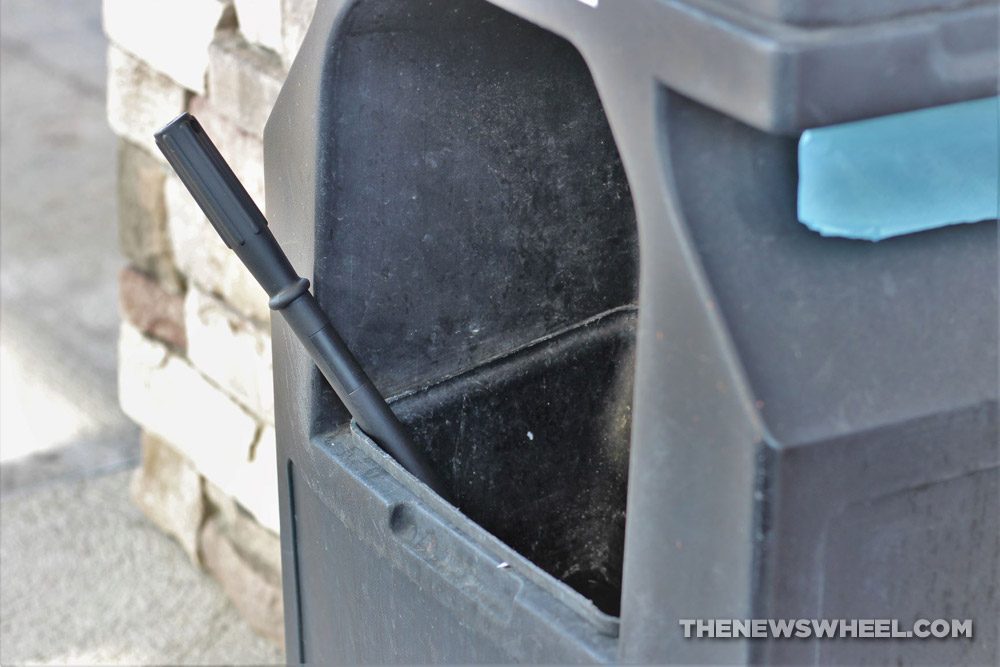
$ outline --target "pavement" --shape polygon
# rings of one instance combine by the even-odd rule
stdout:
[[[128,478],[139,460],[138,431],[119,410],[116,396],[117,274],[123,263],[118,251],[114,191],[116,140],[105,122],[105,43],[100,24],[100,0],[0,0],[0,582],[0,662],[156,664],[275,663],[283,660],[280,650],[253,634],[212,580],[195,568],[178,545],[152,527],[132,505],[128,496]]]
[[[48,485],[44,491],[4,498],[0,505],[3,535],[0,541],[0,560],[2,564],[0,664],[34,663],[63,664],[273,664],[284,661],[279,649],[252,633],[214,582],[192,565],[182,550],[151,525],[128,500],[129,471],[78,481]]]

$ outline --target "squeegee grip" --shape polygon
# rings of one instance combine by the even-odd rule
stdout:
[[[281,314],[360,427],[408,471],[447,499],[445,488],[422,452],[415,447],[403,427],[365,373],[309,290],[309,282],[297,274],[270,231],[265,218],[196,119],[185,112],[154,135],[157,145],[228,247],[233,250],[270,297],[269,308]]]

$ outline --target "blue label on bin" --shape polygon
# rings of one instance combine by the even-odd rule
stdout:
[[[823,235],[873,241],[954,224],[997,219],[1000,206],[1000,98],[994,97],[805,131],[799,142],[798,218],[805,226]]]

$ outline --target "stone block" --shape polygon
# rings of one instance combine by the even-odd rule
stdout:
[[[267,305],[267,295],[235,255],[228,249],[202,213],[177,176],[169,175],[165,185],[165,195],[168,233],[174,261],[179,269],[191,282],[207,292],[216,294],[240,312],[263,323],[269,322],[270,312]]]
[[[290,68],[302,44],[316,7],[317,0],[282,0],[282,44],[281,55],[283,63],[286,69]]]
[[[197,287],[191,286],[188,291],[184,303],[184,319],[188,342],[187,355],[191,364],[228,394],[236,399],[252,413],[270,423],[274,422],[274,402],[270,335],[266,328],[251,321],[218,299],[207,294]]]
[[[283,644],[284,629],[282,595],[280,572],[262,566],[252,558],[248,557],[238,549],[223,523],[215,519],[209,519],[203,526],[200,543],[202,561],[211,575],[218,580],[226,594],[254,630],[279,644]]]
[[[164,188],[166,174],[162,164],[141,147],[128,141],[119,141],[117,187],[119,243],[122,253],[137,267],[153,276],[166,288],[176,292],[181,288],[181,281],[172,259],[172,250],[167,230]]]
[[[213,106],[247,133],[258,138],[262,137],[264,125],[276,100],[285,76],[280,58],[277,54],[252,46],[236,32],[220,34],[209,48],[208,90]]]
[[[225,530],[240,553],[252,560],[263,569],[277,573],[281,572],[281,545],[277,532],[263,525],[251,514],[235,502],[233,498],[205,479],[204,488],[208,512],[224,524]]]
[[[211,480],[203,479],[203,489],[210,514],[217,515],[217,519],[223,521],[226,525],[230,525],[236,522],[237,518],[243,510],[238,505],[233,497],[213,483]]]
[[[147,338],[129,324],[122,323],[119,345],[119,401],[124,412],[141,426],[172,444],[204,476],[226,489],[251,460],[252,448],[258,434],[258,423],[241,407],[182,359],[172,353],[162,344]]]
[[[165,75],[184,88],[201,93],[205,92],[205,82],[208,63],[208,47],[219,30],[234,28],[237,20],[230,0],[173,0],[166,2],[159,0],[103,0],[103,19],[104,29],[111,42],[145,62],[153,69]]]
[[[234,516],[243,512],[253,517],[255,521],[273,534],[279,534],[280,528],[277,477],[277,462],[275,432],[272,426],[266,425],[261,428],[249,459],[224,479],[212,479],[212,485],[209,497],[220,513],[227,517],[228,523],[235,524]]]
[[[183,353],[187,346],[184,319],[184,299],[179,294],[171,293],[150,277],[132,267],[126,267],[119,275],[119,304],[123,318],[142,333],[147,336],[166,343]]]
[[[240,32],[249,43],[269,49],[274,52],[280,53],[282,46],[282,0],[235,0],[235,6]]]
[[[274,427],[264,425],[259,434],[253,450],[252,458],[243,473],[237,478],[229,490],[238,503],[254,516],[264,527],[277,534],[280,529],[278,498],[276,442]]]
[[[111,45],[108,51],[107,113],[110,126],[115,133],[142,147],[151,155],[166,164],[155,144],[153,133],[186,109],[189,93],[181,86],[133,56]]]
[[[198,542],[206,507],[202,490],[202,478],[192,464],[163,440],[150,433],[142,433],[142,465],[134,473],[130,489],[133,501],[159,528],[176,539],[194,562],[198,562]]]

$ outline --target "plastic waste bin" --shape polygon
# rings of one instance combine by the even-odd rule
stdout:
[[[347,341],[454,491],[457,509],[409,476],[358,430],[280,321],[273,322],[287,651],[289,662],[726,662],[989,661],[997,655],[998,577],[998,258],[996,223],[955,226],[875,243],[821,237],[796,222],[796,136],[805,128],[997,94],[997,4],[943,0],[880,3],[555,0],[334,0],[321,4],[264,133],[268,215],[277,236]],[[681,618],[898,618],[903,624],[923,616],[975,619],[974,640],[870,642],[684,639]]]

